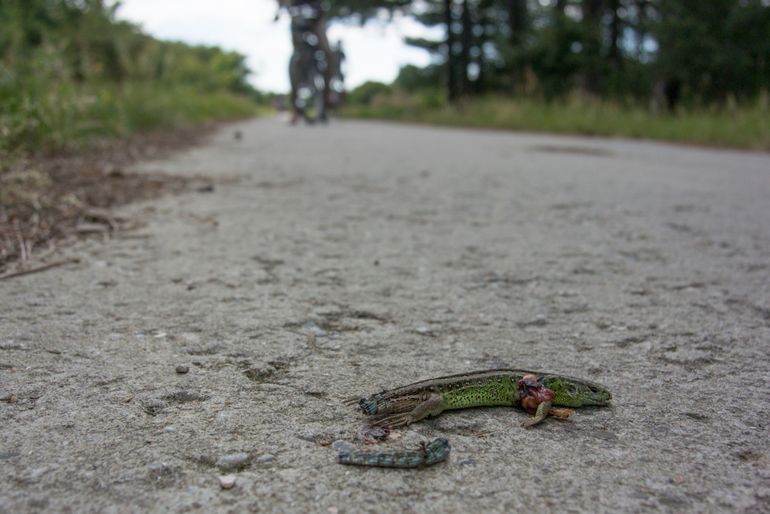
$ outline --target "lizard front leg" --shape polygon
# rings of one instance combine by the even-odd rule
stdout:
[[[392,415],[379,419],[372,423],[375,426],[390,428],[396,428],[408,425],[430,416],[435,416],[441,413],[445,408],[444,400],[441,394],[435,393],[431,393],[428,397],[409,412],[400,413]]]
[[[540,403],[537,407],[534,417],[530,418],[527,420],[521,423],[521,426],[527,428],[534,426],[542,422],[547,418],[552,406],[552,403],[549,399]]]
[[[537,425],[546,419],[550,413],[556,417],[565,418],[571,414],[570,410],[553,408],[552,401],[554,397],[554,393],[540,383],[534,375],[526,375],[518,382],[519,388],[519,400],[521,405],[527,412],[534,413],[534,417],[527,420],[522,423],[523,427],[528,428]]]

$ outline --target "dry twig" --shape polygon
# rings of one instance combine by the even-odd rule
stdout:
[[[44,271],[56,267],[72,263],[80,263],[80,258],[70,258],[62,260],[23,270],[16,271],[0,275],[0,280],[3,280]]]

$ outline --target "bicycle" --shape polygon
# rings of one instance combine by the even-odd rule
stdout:
[[[316,18],[304,16],[302,12],[292,16],[292,29],[300,32],[302,44],[292,55],[290,63],[290,74],[295,95],[293,99],[294,107],[307,123],[312,124],[318,121],[327,122],[326,103],[326,85],[325,76],[328,64],[325,52],[320,47],[318,38],[313,29]]]

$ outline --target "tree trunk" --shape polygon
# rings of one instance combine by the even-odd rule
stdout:
[[[601,80],[600,73],[600,68],[602,57],[601,21],[603,5],[603,0],[583,0],[582,5],[583,22],[585,36],[584,37],[584,85],[587,92],[594,94],[599,93]]]
[[[458,96],[456,78],[456,62],[454,51],[454,35],[452,29],[453,18],[452,11],[452,0],[444,0],[444,19],[446,27],[447,61],[447,78],[448,98],[450,102],[455,102]]]
[[[512,46],[517,47],[522,43],[524,33],[526,29],[527,19],[527,4],[526,0],[508,0],[508,18],[509,28],[511,32],[510,37],[510,42]]]
[[[612,17],[610,28],[610,45],[608,55],[609,60],[617,67],[619,67],[621,63],[620,41],[621,33],[621,21],[619,12],[621,5],[621,0],[609,0],[609,8],[611,9]]]
[[[461,41],[460,66],[461,90],[461,95],[466,95],[470,92],[471,86],[468,72],[470,65],[470,52],[472,44],[473,34],[473,29],[470,8],[468,0],[463,0],[461,19],[462,28]]]

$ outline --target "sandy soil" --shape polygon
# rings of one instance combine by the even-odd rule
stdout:
[[[146,227],[106,242],[84,241],[69,250],[81,263],[0,282],[0,509],[4,512],[363,512],[640,512],[767,512],[770,508],[770,355],[770,156],[634,142],[411,127],[379,123],[337,122],[327,128],[290,128],[277,120],[256,120],[223,129],[208,144],[169,160],[145,163],[138,170],[213,177],[216,189],[132,205],[121,212],[147,221]],[[450,461],[424,470],[359,469],[337,465],[329,443],[339,438],[355,441],[362,417],[340,402],[343,398],[438,375],[501,366],[545,369],[601,381],[614,391],[614,408],[582,411],[568,422],[551,421],[530,431],[518,426],[525,414],[505,408],[456,411],[402,430],[392,446],[409,446],[442,434],[454,445]],[[218,476],[235,474],[234,488],[221,490]]]

